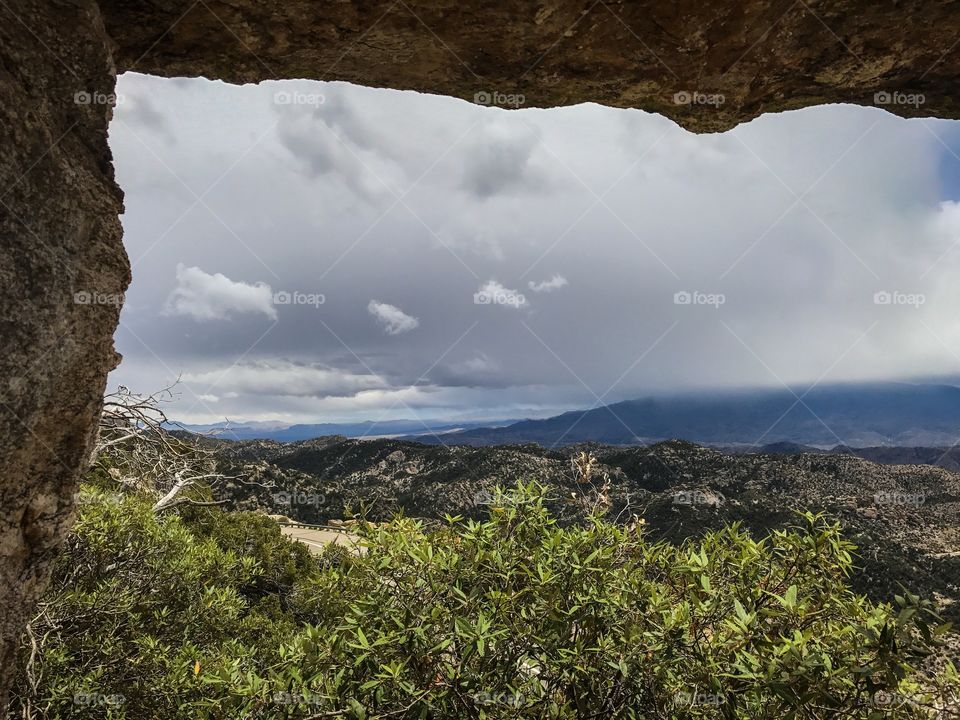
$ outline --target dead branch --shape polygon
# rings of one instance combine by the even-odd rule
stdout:
[[[149,395],[138,394],[123,386],[105,397],[91,466],[101,470],[124,490],[156,496],[153,512],[158,513],[186,503],[180,496],[188,489],[234,479],[220,471],[214,450],[204,445],[200,438],[174,432],[177,426],[170,422],[162,406],[176,398],[175,384]],[[188,504],[218,504],[191,500]]]

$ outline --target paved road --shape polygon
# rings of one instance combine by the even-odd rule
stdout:
[[[321,553],[327,544],[338,544],[346,547],[356,553],[362,552],[359,542],[359,538],[348,533],[314,528],[283,526],[281,531],[286,535],[305,544],[313,552],[317,554]]]

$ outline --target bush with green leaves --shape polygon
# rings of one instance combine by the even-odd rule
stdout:
[[[159,518],[138,498],[87,504],[23,650],[27,670],[18,682],[14,716],[34,718],[401,718],[741,718],[745,719],[908,718],[960,717],[960,684],[950,663],[934,678],[916,670],[946,631],[924,601],[906,594],[890,606],[875,606],[847,587],[853,551],[834,525],[818,515],[799,516],[797,528],[755,540],[735,526],[679,546],[645,541],[642,526],[611,525],[595,513],[582,526],[558,527],[544,507],[543,489],[533,484],[498,494],[484,523],[452,518],[440,530],[403,517],[382,526],[360,524],[364,553],[356,556],[336,547],[312,559],[266,518],[197,507]]]
[[[177,515],[157,516],[151,498],[104,492],[88,487],[81,494],[79,520],[58,562],[50,586],[24,641],[24,669],[14,701],[15,718],[168,718],[189,717],[188,706],[205,698],[210,690],[202,678],[207,665],[236,661],[257,664],[278,657],[280,644],[298,629],[293,617],[282,609],[283,597],[295,594],[294,577],[315,566],[306,549],[283,538],[275,523],[251,513],[231,514],[207,510],[208,520],[190,525]]]

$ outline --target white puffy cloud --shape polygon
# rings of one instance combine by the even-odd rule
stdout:
[[[528,286],[532,291],[537,293],[552,292],[552,291],[566,286],[568,283],[567,279],[561,275],[555,274],[551,279],[539,282],[529,281]]]
[[[187,267],[179,262],[176,271],[176,285],[168,297],[165,307],[165,314],[187,316],[199,321],[219,320],[242,314],[261,314],[276,320],[277,314],[273,302],[273,294],[270,286],[264,283],[250,284],[232,280],[221,273],[209,274],[197,267]]]
[[[386,332],[391,335],[398,335],[413,330],[419,326],[419,320],[403,311],[395,306],[389,304],[371,300],[368,305],[368,311],[383,327]]]

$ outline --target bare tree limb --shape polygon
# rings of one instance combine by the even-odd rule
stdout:
[[[185,437],[175,432],[177,426],[169,421],[161,405],[176,399],[175,384],[149,395],[140,395],[123,386],[105,398],[92,463],[125,490],[157,496],[153,509],[156,514],[182,504],[207,505],[217,504],[180,497],[188,489],[215,483],[232,478],[220,472],[214,451],[202,443],[201,438]]]

